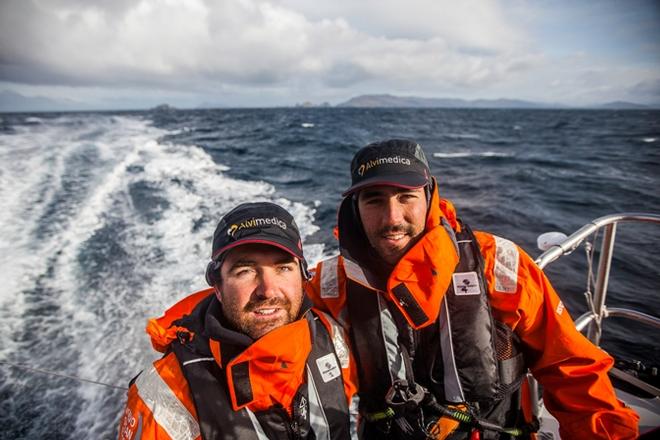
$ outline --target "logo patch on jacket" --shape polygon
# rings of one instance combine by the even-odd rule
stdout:
[[[481,292],[478,277],[476,272],[463,272],[461,273],[455,273],[452,275],[453,279],[453,283],[454,289],[455,294],[459,296],[468,295],[479,295]]]
[[[306,400],[304,396],[301,396],[298,409],[299,411],[300,416],[303,420],[307,420],[308,407],[307,398]]]
[[[317,359],[316,362],[318,368],[325,383],[340,376],[341,375],[341,371],[339,367],[335,356],[332,352]]]

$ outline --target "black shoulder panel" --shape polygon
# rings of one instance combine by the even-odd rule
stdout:
[[[331,440],[341,440],[350,438],[349,410],[344,389],[343,376],[339,376],[326,382],[322,376],[317,364],[317,360],[330,354],[334,355],[337,365],[341,365],[335,353],[334,345],[331,340],[327,329],[309,312],[308,317],[310,333],[313,337],[312,350],[307,360],[307,364],[311,371],[315,386],[322,403],[323,410],[330,428]],[[308,394],[313,391],[308,390]]]
[[[238,438],[252,440],[259,440],[248,414],[245,410],[235,412],[232,408],[223,372],[215,361],[210,360],[206,361],[186,362],[199,359],[199,355],[192,353],[183,345],[176,341],[172,344],[174,353],[179,361],[184,375],[189,385],[197,413],[202,438],[206,440],[215,439],[229,440]]]
[[[479,285],[479,294],[457,295],[453,280],[445,295],[451,321],[451,335],[453,343],[454,357],[465,396],[470,401],[490,400],[499,392],[499,369],[495,349],[495,328],[490,307],[487,288],[483,275],[483,265],[480,250],[473,233],[468,226],[464,225],[463,230],[457,236],[457,241],[459,246],[460,258],[455,274],[475,272]]]
[[[379,314],[378,293],[350,280],[347,280],[347,302],[348,312],[351,319],[351,330],[350,335],[353,348],[355,350],[359,376],[361,406],[365,407],[368,413],[382,410],[385,405],[385,395],[391,385],[390,373],[387,364],[387,356],[382,338],[383,331]]]

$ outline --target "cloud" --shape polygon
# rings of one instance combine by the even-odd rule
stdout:
[[[515,86],[526,95],[526,99],[582,106],[586,106],[619,100],[651,105],[659,105],[660,75],[656,68],[622,64],[613,64],[585,53],[576,53],[568,56],[540,59],[528,68],[518,81],[506,83],[505,87]],[[516,89],[510,88],[508,96],[515,96]]]
[[[182,103],[211,101],[239,105],[280,105],[302,100],[342,101],[358,93],[384,93],[472,98],[513,98],[582,104],[615,99],[645,100],[641,85],[660,79],[657,56],[649,55],[657,44],[657,26],[638,33],[640,16],[657,24],[658,8],[646,5],[634,17],[620,18],[625,7],[612,2],[600,16],[564,0],[552,5],[516,0],[376,0],[316,2],[305,0],[111,0],[90,2],[85,0],[4,0],[0,2],[0,85],[9,84],[12,90],[26,94],[64,94],[71,90],[107,101],[108,96],[137,100],[173,99]],[[615,37],[610,25],[617,22],[618,33],[627,37]],[[628,49],[634,44],[637,52]]]
[[[332,87],[344,87],[376,80],[384,87],[395,84],[400,87],[422,81],[434,84],[477,84],[495,80],[513,69],[524,68],[531,56],[524,50],[523,37],[501,13],[497,2],[472,0],[464,2],[410,0],[404,8],[396,1],[335,2],[319,14],[313,2],[243,0],[239,1],[161,0],[86,2],[81,0],[46,2],[10,0],[2,3],[0,17],[0,80],[27,84],[165,87],[186,90],[236,84],[270,87],[313,81]]]
[[[501,2],[484,0],[466,0],[459,2],[435,0],[408,0],[404,3],[399,0],[363,0],[358,2],[349,0],[338,0],[322,3],[303,0],[282,0],[280,4],[297,11],[312,19],[332,17],[345,19],[352,28],[369,35],[380,36],[396,39],[425,40],[440,38],[448,42],[456,48],[503,51],[507,50],[513,45],[519,45],[524,38],[513,17],[505,14]]]
[[[631,96],[647,96],[651,99],[656,101],[656,102],[660,101],[660,77],[659,78],[646,80],[636,83],[630,87],[628,91]]]

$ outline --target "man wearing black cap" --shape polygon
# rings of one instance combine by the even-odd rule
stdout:
[[[452,203],[439,197],[436,180],[431,175],[423,150],[415,142],[395,139],[368,145],[357,152],[351,164],[352,186],[346,191],[338,213],[340,256],[319,263],[307,292],[318,307],[330,311],[349,333],[359,370],[360,412],[366,422],[364,438],[481,438],[528,437],[539,427],[530,410],[525,372],[528,367],[543,386],[545,405],[559,421],[561,438],[636,438],[638,416],[616,399],[607,372],[614,361],[580,334],[547,278],[524,251],[512,242],[485,232],[473,231],[458,219]]]
[[[314,310],[303,292],[303,284],[309,276],[298,229],[291,215],[280,206],[265,202],[239,205],[222,218],[214,232],[211,262],[207,265],[206,278],[212,288],[191,295],[170,308],[162,317],[150,320],[147,329],[155,349],[165,354],[132,382],[128,392],[128,402],[119,427],[119,439],[283,439],[314,438],[341,439],[357,437],[354,413],[355,373],[342,330],[330,316]]]

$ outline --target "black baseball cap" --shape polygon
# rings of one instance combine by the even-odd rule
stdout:
[[[273,203],[265,202],[243,203],[233,209],[222,218],[217,226],[213,236],[212,253],[212,260],[220,260],[223,254],[237,246],[250,243],[261,243],[275,246],[302,260],[304,259],[301,240],[298,228],[292,216],[283,208]]]
[[[225,215],[218,224],[214,233],[213,238],[211,262],[207,265],[206,278],[209,285],[214,285],[217,280],[216,275],[221,266],[224,257],[228,251],[240,245],[254,243],[271,245],[283,250],[300,260],[303,277],[309,278],[306,261],[304,257],[299,230],[292,216],[283,208],[278,205],[268,202],[243,203]]]
[[[427,159],[420,145],[413,141],[402,139],[392,139],[370,144],[359,150],[355,155],[351,163],[351,186],[341,195],[346,196],[368,187],[378,185],[389,185],[409,189],[418,188],[431,183],[431,175]]]

